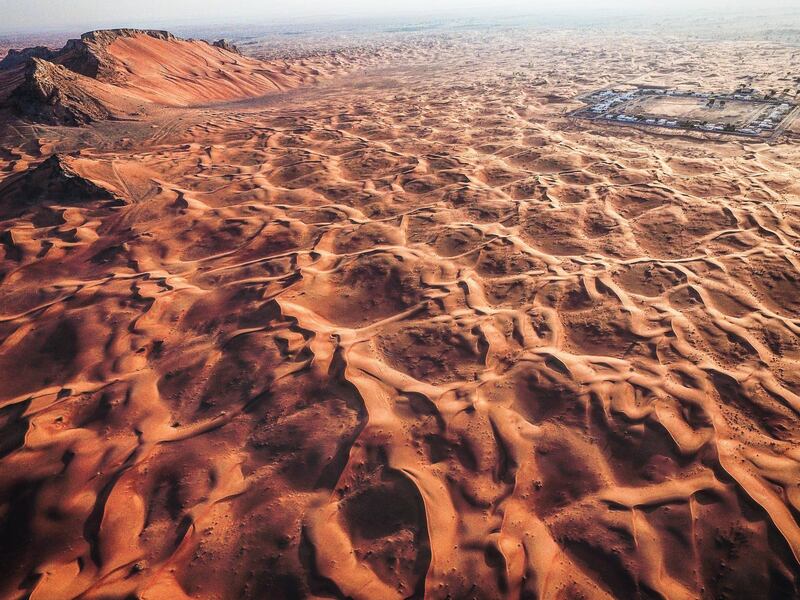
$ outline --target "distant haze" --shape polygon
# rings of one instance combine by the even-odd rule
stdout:
[[[255,25],[298,20],[344,18],[374,18],[449,15],[490,14],[497,16],[505,12],[524,14],[585,12],[595,15],[605,12],[638,14],[655,11],[677,16],[718,10],[723,17],[732,11],[760,12],[765,10],[784,9],[798,12],[798,0],[521,0],[402,0],[398,2],[367,0],[208,0],[203,2],[186,0],[0,0],[0,32],[57,30],[131,26],[144,27],[251,23]]]

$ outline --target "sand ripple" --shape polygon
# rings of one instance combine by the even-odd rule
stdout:
[[[527,39],[524,52],[510,39],[479,67],[472,52],[448,54],[439,67],[381,70],[270,100],[214,109],[163,112],[146,132],[132,126],[129,140],[84,149],[70,168],[125,203],[44,201],[20,214],[4,213],[0,329],[0,596],[12,598],[250,598],[340,597],[365,598],[794,597],[800,571],[800,255],[800,154],[793,134],[774,146],[650,136],[630,130],[588,130],[563,118],[573,96],[614,76],[678,63],[678,51],[640,42],[587,39],[580,61],[562,37]],[[45,140],[2,152],[0,163],[7,178],[34,165],[60,145]],[[697,44],[697,56],[716,59],[716,73],[696,71],[712,85],[733,76],[741,55]],[[742,43],[737,49],[758,61],[759,49]]]

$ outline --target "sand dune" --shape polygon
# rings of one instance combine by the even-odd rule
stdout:
[[[152,102],[169,105],[186,106],[259,96],[272,92],[297,87],[302,79],[301,74],[240,55],[230,50],[203,42],[160,38],[140,34],[116,37],[105,49],[113,62],[114,74],[109,76],[129,95]]]
[[[577,94],[636,77],[733,89],[745,60],[762,87],[774,87],[799,58],[791,47],[696,42],[521,31],[420,42],[398,61],[265,99],[199,108],[162,108],[138,122],[111,122],[80,129],[15,126],[0,160],[3,260],[0,305],[0,598],[85,598],[791,598],[800,596],[800,262],[800,155],[796,125],[773,145],[737,140],[713,141],[570,121]],[[114,39],[107,51],[124,74],[97,81],[153,103],[183,106],[296,85],[299,80],[262,72],[256,61],[186,41],[164,61],[160,46],[177,42],[137,34]]]

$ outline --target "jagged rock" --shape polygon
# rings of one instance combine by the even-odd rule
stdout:
[[[81,75],[75,73],[63,66],[37,58],[32,58],[26,67],[24,82],[9,96],[9,104],[19,116],[51,124],[79,125],[110,118],[113,113],[86,89]]]
[[[76,73],[92,78],[97,78],[101,70],[101,63],[105,63],[108,61],[100,58],[94,50],[81,40],[77,39],[67,40],[67,44],[51,58],[51,62],[59,64]]]
[[[16,215],[36,205],[49,204],[72,204],[80,202],[103,200],[109,200],[119,203],[123,202],[114,192],[79,174],[71,163],[72,159],[68,156],[55,154],[38,165],[29,169],[18,177],[4,183],[0,189],[0,217],[5,218]]]
[[[225,39],[220,39],[212,43],[213,46],[226,50],[233,53],[241,55],[241,53],[237,46]]]
[[[101,46],[107,46],[117,39],[123,37],[134,37],[140,35],[146,35],[150,37],[167,41],[174,41],[180,39],[169,32],[165,30],[152,30],[125,28],[119,28],[115,29],[110,29],[96,30],[82,34],[80,40],[86,43],[92,43]]]
[[[163,40],[175,40],[179,39],[167,31],[157,30],[123,29],[110,29],[108,30],[98,30],[85,33],[78,39],[71,39],[59,50],[54,50],[41,46],[19,50],[9,50],[8,54],[0,63],[0,70],[8,70],[24,64],[31,58],[40,58],[56,64],[62,65],[74,72],[93,78],[103,80],[113,80],[117,73],[113,60],[107,55],[106,48],[119,38],[144,35]]]
[[[76,126],[112,117],[112,110],[97,97],[95,79],[113,80],[117,75],[118,67],[105,49],[116,38],[125,35],[135,35],[135,30],[116,30],[108,32],[90,32],[81,38],[68,41],[61,50],[53,51],[40,47],[10,52],[4,61],[12,69],[21,69],[21,74],[12,80],[17,87],[11,90],[0,90],[0,97],[5,96],[2,105],[10,108],[19,117],[46,124]],[[169,36],[166,32],[151,32],[158,37]],[[25,58],[23,65],[16,64]]]
[[[126,75],[108,51],[108,47],[118,38],[144,35],[163,40],[178,40],[167,31],[128,29],[115,29],[93,31],[83,34],[80,39],[69,40],[61,50],[53,51],[43,47],[37,47],[9,53],[4,62],[10,69],[25,66],[24,77],[21,84],[9,94],[5,103],[20,117],[48,124],[77,126],[112,117],[112,111],[99,99],[91,88],[94,80],[110,83],[121,80]]]
[[[58,52],[44,46],[37,46],[20,50],[14,49],[10,49],[5,57],[0,62],[0,70],[9,70],[24,64],[31,58],[40,58],[46,60],[51,60]]]

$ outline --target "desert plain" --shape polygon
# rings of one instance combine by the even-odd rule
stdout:
[[[362,41],[341,49],[307,47],[281,56],[258,42],[236,48],[146,31],[99,32],[59,55],[26,59],[0,72],[0,513],[0,597],[18,599],[461,598],[797,598],[800,586],[800,123],[770,141],[614,126],[571,118],[582,94],[621,84],[722,91],[751,86],[796,100],[800,57],[796,45],[774,41],[505,26],[410,32]]]

